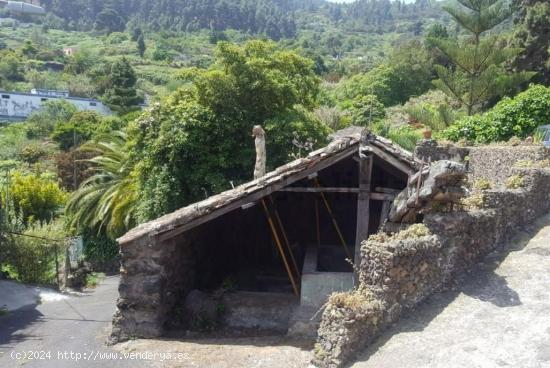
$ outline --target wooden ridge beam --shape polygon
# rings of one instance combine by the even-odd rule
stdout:
[[[352,188],[326,187],[290,187],[279,190],[279,192],[304,193],[348,193],[353,194],[368,193],[370,198],[370,199],[380,201],[393,201],[397,194],[393,193],[386,193],[370,192],[368,189]]]

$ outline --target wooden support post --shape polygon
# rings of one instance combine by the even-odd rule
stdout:
[[[297,277],[301,274],[299,269],[295,258],[289,241],[284,227],[281,220],[279,213],[275,205],[275,203],[271,195],[269,197],[277,222],[282,234],[284,240],[295,270],[295,274]]]
[[[371,179],[373,163],[373,158],[362,155],[359,164],[359,186],[361,190],[358,196],[357,203],[357,221],[355,245],[355,255],[354,262],[355,270],[358,270],[360,265],[360,250],[362,241],[368,238],[370,215],[370,194],[369,192],[371,184]],[[358,277],[356,277],[356,284],[358,281]]]
[[[293,290],[295,295],[298,296],[299,294],[298,286],[288,262],[278,234],[277,233],[275,225],[268,208],[265,199],[261,199],[262,204],[272,232],[273,237],[279,251],[284,264],[286,270],[292,285]]]
[[[323,201],[328,213],[331,218],[334,227],[341,242],[342,246],[343,246],[347,257],[351,260],[352,260],[352,255],[349,250],[345,240],[339,226],[333,213],[329,203],[325,195],[325,193],[321,192],[320,193],[321,197]],[[315,184],[318,188],[321,187],[318,178],[315,178]]]
[[[390,210],[391,206],[391,202],[389,201],[384,201],[382,204],[381,214],[380,219],[379,230],[382,230],[383,226],[389,215]]]
[[[320,227],[319,206],[318,199],[316,196],[314,199],[315,210],[316,228],[316,234],[317,244],[318,248],[319,248],[321,244],[320,235]]]

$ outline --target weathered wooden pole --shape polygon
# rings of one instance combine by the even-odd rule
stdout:
[[[257,179],[265,175],[266,171],[266,149],[265,132],[260,125],[255,125],[252,131],[252,135],[255,137],[256,159],[254,171],[254,179]]]
[[[373,163],[373,159],[372,155],[364,155],[359,148],[359,187],[360,191],[357,200],[357,220],[355,246],[354,263],[356,276],[355,279],[356,284],[358,283],[357,270],[359,269],[361,260],[361,243],[368,238],[370,215],[370,192]]]

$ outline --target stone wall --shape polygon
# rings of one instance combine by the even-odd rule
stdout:
[[[524,187],[514,190],[492,190],[484,192],[484,203],[482,208],[474,210],[427,214],[423,221],[428,233],[404,237],[397,234],[391,237],[376,236],[363,243],[361,251],[360,284],[357,290],[346,294],[334,295],[329,301],[323,315],[316,346],[314,363],[320,367],[341,367],[357,352],[365,348],[389,325],[398,319],[402,310],[412,308],[510,238],[518,228],[530,223],[550,210],[550,169],[529,169],[511,168],[507,175],[521,175],[524,179]]]
[[[500,146],[495,145],[466,147],[458,147],[451,144],[439,145],[433,140],[422,140],[415,149],[415,155],[427,162],[430,161],[449,160],[458,162],[467,163],[467,167],[469,172],[469,179],[472,183],[480,179],[488,179],[497,188],[503,188],[507,178],[512,175],[512,170],[519,161],[539,161],[550,159],[550,149],[543,146],[536,145]]]
[[[194,280],[194,257],[193,250],[189,243],[193,241],[191,236],[184,241],[178,242],[174,240],[161,242],[153,238],[145,238],[125,244],[121,248],[121,263],[119,291],[119,297],[117,303],[117,310],[113,318],[113,327],[109,343],[115,343],[137,337],[149,338],[162,336],[169,313],[176,303],[191,290]]]
[[[448,160],[458,162],[463,162],[465,158],[469,155],[469,149],[464,147],[458,147],[452,144],[440,145],[434,140],[421,140],[415,149],[415,156],[427,162],[431,162],[443,160]]]
[[[479,147],[469,147],[469,175],[472,182],[482,178],[488,179],[498,187],[503,187],[506,179],[512,175],[512,171],[514,167],[520,161],[538,161],[550,159],[550,149],[543,146],[518,146],[514,147],[506,146],[483,146]]]

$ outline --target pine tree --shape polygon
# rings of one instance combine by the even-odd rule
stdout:
[[[122,58],[121,60],[115,62],[111,67],[109,79],[109,87],[107,88],[103,98],[105,103],[113,110],[122,114],[132,111],[137,109],[139,104],[142,102],[142,98],[137,95],[137,91],[135,86],[136,82],[136,77],[135,72],[126,58]]]
[[[433,83],[441,90],[461,103],[467,109],[469,116],[477,109],[492,99],[505,93],[512,87],[531,78],[533,73],[507,73],[503,67],[503,63],[512,59],[520,51],[516,49],[503,47],[497,35],[482,36],[489,31],[509,18],[511,13],[503,0],[457,0],[462,6],[444,6],[445,10],[451,15],[458,24],[471,35],[462,41],[436,38],[430,41],[447,57],[452,65],[449,69],[441,65],[436,65],[436,71],[439,78]]]
[[[143,35],[142,34],[138,37],[137,42],[137,46],[138,52],[141,58],[143,58],[146,48]]]
[[[139,27],[134,27],[132,31],[132,38],[131,36],[132,41],[137,42],[140,36],[142,36],[143,33],[141,28]]]
[[[521,53],[517,56],[513,62],[513,67],[518,71],[531,70],[537,72],[536,80],[547,85],[550,84],[550,3],[546,0],[516,0],[515,4],[519,9],[518,16],[515,21],[516,25],[516,29],[512,41],[512,45],[522,49]]]

